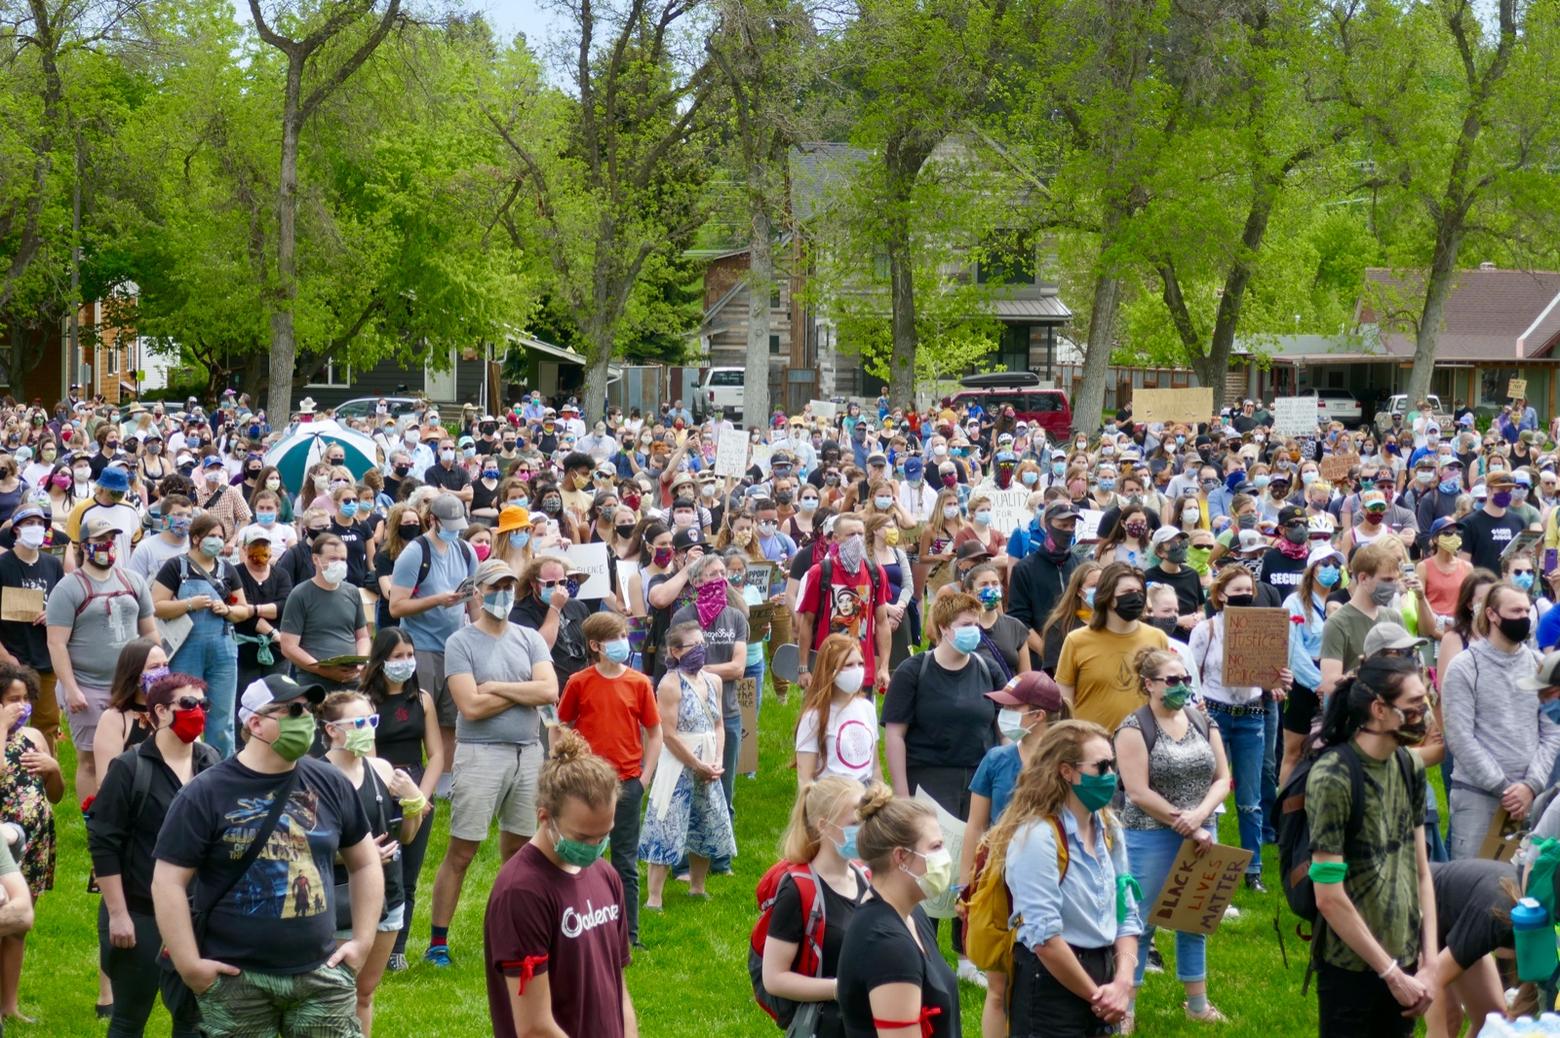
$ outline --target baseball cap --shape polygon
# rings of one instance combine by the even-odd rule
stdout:
[[[1071,518],[1076,519],[1081,517],[1081,511],[1069,501],[1057,501],[1046,507],[1043,516],[1044,522],[1049,523],[1061,519]]]
[[[1492,491],[1498,488],[1504,488],[1508,489],[1515,486],[1515,480],[1511,473],[1503,471],[1489,473],[1485,481],[1486,487]]]
[[[1267,540],[1259,531],[1251,529],[1240,530],[1232,549],[1239,554],[1249,554],[1266,550],[1268,546]]]
[[[466,529],[468,525],[461,500],[450,493],[440,493],[433,501],[430,507],[430,512],[444,528],[458,531]]]
[[[1530,691],[1539,691],[1549,687],[1560,685],[1560,651],[1551,651],[1544,656],[1536,673],[1529,677],[1520,679],[1515,683],[1518,688]]]
[[[875,451],[867,457],[866,461],[867,465],[882,464],[886,465],[887,461],[886,456],[882,451]]]
[[[702,534],[697,528],[690,527],[679,530],[675,533],[672,546],[674,550],[685,550],[695,545],[701,545],[706,542]]]
[[[130,488],[129,474],[122,468],[115,466],[108,466],[103,469],[96,480],[98,486],[108,491],[122,493],[128,492]]]
[[[1369,509],[1373,506],[1380,506],[1384,509],[1387,504],[1385,496],[1381,491],[1373,490],[1362,493],[1360,497],[1362,508]]]
[[[1023,706],[1038,707],[1053,714],[1062,710],[1064,700],[1054,680],[1043,672],[1038,670],[1016,675],[1001,689],[985,693],[985,697],[1003,706]]]
[[[206,455],[201,462],[201,468],[215,468],[224,466],[223,459],[216,455]]]
[[[1457,520],[1451,516],[1443,516],[1433,521],[1429,529],[1428,533],[1432,538],[1438,535],[1444,530],[1451,528],[1455,529],[1458,525]]]
[[[253,525],[245,528],[242,539],[243,544],[246,546],[259,542],[271,543],[271,534],[264,528],[257,525]]]
[[[52,518],[49,512],[40,505],[35,503],[25,503],[12,512],[11,521],[13,528],[22,521],[34,518],[41,518],[48,522]]]
[[[1456,469],[1461,471],[1462,467],[1461,461],[1455,456],[1447,456],[1439,459],[1439,467],[1443,472],[1449,469]]]
[[[107,518],[98,517],[89,519],[84,526],[82,536],[82,541],[91,541],[111,534],[116,535],[124,533],[117,525]]]
[[[1402,625],[1392,622],[1379,622],[1371,629],[1364,640],[1363,655],[1368,658],[1384,650],[1399,650],[1416,649],[1429,643],[1427,639],[1413,637]]]
[[[1280,510],[1277,517],[1278,525],[1282,527],[1288,525],[1293,522],[1306,520],[1306,515],[1305,510],[1296,506],[1286,506]]]
[[[1185,535],[1184,531],[1173,526],[1165,525],[1155,530],[1151,538],[1151,546],[1156,548]]]
[[[245,721],[251,716],[270,706],[289,702],[301,698],[306,699],[311,706],[318,706],[325,699],[325,690],[321,684],[302,685],[288,675],[274,674],[254,681],[243,692],[239,707],[240,720]]]
[[[1342,553],[1335,548],[1329,543],[1324,543],[1312,547],[1307,557],[1306,568],[1314,566],[1329,559],[1335,558],[1341,563],[1343,559]]]
[[[498,582],[504,579],[515,579],[515,574],[508,564],[499,559],[489,558],[479,565],[473,577],[475,584],[479,587],[487,586]]]

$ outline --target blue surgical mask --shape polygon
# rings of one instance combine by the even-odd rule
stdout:
[[[255,516],[256,522],[260,525],[268,527],[272,526],[276,520],[277,513],[272,510],[267,512],[257,512]]]
[[[620,638],[603,643],[602,652],[607,659],[617,663],[623,663],[629,658],[630,652],[628,638]]]
[[[341,503],[339,507],[340,514],[349,519],[356,516],[358,509],[358,502],[354,500],[348,500]]]
[[[978,625],[968,625],[963,627],[955,628],[952,635],[952,644],[959,652],[967,654],[972,652],[979,646],[981,639],[981,631]]]
[[[1089,588],[1082,591],[1082,599],[1085,605],[1092,609],[1094,604],[1096,588]]]
[[[1450,495],[1456,495],[1460,493],[1461,487],[1460,479],[1448,479],[1440,482],[1439,489],[1442,493]]]
[[[510,542],[512,547],[516,549],[520,549],[525,547],[529,541],[530,537],[529,531],[520,530],[510,533]]]
[[[1064,461],[1052,462],[1051,469],[1053,476],[1064,476],[1066,467]]]
[[[846,860],[853,860],[859,857],[857,846],[858,825],[849,825],[842,828],[843,841],[834,844],[839,855]]]
[[[1114,490],[1116,482],[1113,478],[1103,478],[1098,481],[1098,488],[1103,491],[1109,492]]]
[[[1550,699],[1552,700],[1543,701],[1540,705],[1541,712],[1553,723],[1560,725],[1560,699]]]
[[[1526,571],[1512,574],[1512,581],[1518,588],[1524,591],[1530,590],[1534,582],[1534,574]]]
[[[1331,588],[1337,585],[1340,578],[1340,571],[1337,565],[1326,565],[1318,568],[1316,575],[1317,582],[1326,588]]]
[[[1038,473],[1031,470],[1021,474],[1021,481],[1024,485],[1029,486],[1035,485],[1038,479]]]
[[[438,539],[445,543],[450,544],[456,542],[459,538],[460,532],[457,530],[452,530],[441,528],[437,530]]]

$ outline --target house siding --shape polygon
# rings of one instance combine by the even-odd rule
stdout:
[[[392,396],[414,396],[424,393],[426,382],[423,366],[407,367],[392,359],[387,359],[362,372],[352,371],[348,386],[305,386],[300,395],[310,396],[320,408],[336,406],[348,400],[363,397]],[[439,400],[434,402],[443,404],[475,402],[480,399],[484,361],[459,359],[455,367],[457,400]]]

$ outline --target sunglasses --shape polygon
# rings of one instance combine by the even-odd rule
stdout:
[[[567,579],[560,579],[549,581],[539,581],[539,586],[544,590],[551,590],[560,587],[566,587],[569,582]]]
[[[379,715],[376,713],[362,717],[338,719],[330,722],[340,728],[367,729],[377,729],[380,720]]]
[[[1178,674],[1167,675],[1159,678],[1150,679],[1152,680],[1165,683],[1169,685],[1184,684],[1189,684],[1191,680],[1188,674],[1182,673]]]
[[[205,697],[186,695],[171,701],[171,705],[181,711],[203,708],[207,705],[208,700]]]
[[[1093,770],[1094,774],[1101,776],[1116,771],[1116,760],[1113,758],[1106,758],[1095,762],[1086,764],[1081,764],[1078,766],[1081,771]]]
[[[309,712],[309,708],[304,702],[293,700],[281,706],[281,710],[265,709],[259,712],[260,716],[276,719],[285,716],[292,718],[302,717]]]

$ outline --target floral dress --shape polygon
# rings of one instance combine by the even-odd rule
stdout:
[[[673,866],[685,853],[710,858],[735,855],[736,850],[731,820],[719,780],[699,781],[667,747],[663,747],[650,792],[638,850],[639,858],[653,865]],[[718,680],[705,675],[706,689],[702,695],[681,672],[677,673],[681,692],[673,738],[681,738],[701,762],[717,764],[720,760],[716,737],[721,725],[721,687]]]
[[[26,845],[17,863],[33,897],[53,888],[56,853],[54,822],[51,805],[47,798],[42,777],[30,776],[21,763],[22,754],[36,748],[22,729],[10,734],[4,749],[5,768],[0,780],[0,819],[22,826],[26,833]]]

